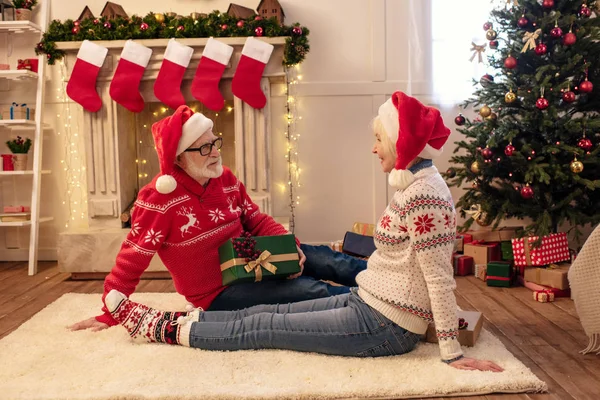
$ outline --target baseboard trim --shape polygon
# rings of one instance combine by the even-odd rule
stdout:
[[[29,261],[29,249],[25,248],[18,249],[0,249],[0,261],[7,261],[11,262],[22,261]],[[38,250],[38,261],[58,261],[57,249],[55,248],[43,248]]]

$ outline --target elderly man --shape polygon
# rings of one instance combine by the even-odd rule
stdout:
[[[227,168],[222,166],[219,150],[223,140],[212,133],[213,122],[200,113],[194,113],[186,106],[180,106],[173,115],[154,124],[152,129],[158,155],[161,173],[139,192],[132,217],[132,227],[117,256],[116,264],[105,280],[103,300],[113,288],[130,297],[156,252],[172,276],[176,290],[194,306],[209,310],[233,310],[260,304],[286,303],[330,296],[349,292],[348,286],[334,286],[320,280],[332,280],[344,285],[355,286],[355,276],[366,267],[364,261],[347,258],[333,262],[322,261],[324,250],[309,246],[297,247],[305,276],[294,276],[289,280],[241,284],[226,287],[222,285],[218,248],[222,243],[247,231],[256,236],[287,235],[286,229],[260,210],[248,195],[243,184]],[[87,329],[100,330],[118,324],[104,306],[103,314],[72,325],[71,330]],[[309,256],[307,265],[303,249]]]

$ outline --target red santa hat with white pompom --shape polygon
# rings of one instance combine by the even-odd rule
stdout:
[[[195,113],[187,106],[184,105],[177,108],[175,113],[153,124],[152,128],[152,132],[159,160],[161,176],[158,177],[155,184],[156,189],[159,193],[168,194],[175,190],[177,183],[172,174],[174,170],[177,156],[181,154],[206,132],[213,128],[213,121],[209,119],[200,113]]]
[[[388,180],[390,185],[399,189],[404,189],[414,181],[414,174],[405,168],[417,157],[431,159],[442,154],[442,147],[450,135],[450,130],[444,124],[439,110],[424,105],[416,99],[398,91],[379,108],[378,116],[388,136],[395,145],[397,154],[394,169],[390,172]]]

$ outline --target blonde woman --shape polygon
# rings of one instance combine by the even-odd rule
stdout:
[[[503,371],[496,363],[464,357],[458,339],[458,321],[451,258],[455,236],[455,212],[449,189],[430,159],[440,154],[450,132],[444,125],[438,110],[425,106],[415,99],[399,91],[381,106],[373,124],[375,143],[372,152],[379,157],[383,172],[389,173],[389,183],[398,189],[378,222],[374,238],[377,249],[369,259],[366,270],[359,273],[356,279],[358,286],[347,293],[331,297],[288,304],[257,306],[236,311],[210,311],[194,310],[174,321],[165,317],[164,313],[133,302],[117,291],[110,292],[105,301],[113,317],[128,330],[133,338],[141,341],[170,343],[209,350],[284,349],[344,356],[373,357],[399,355],[413,350],[430,323],[434,322],[437,330],[441,360],[454,368],[472,370]],[[319,255],[325,263],[328,255],[333,260],[340,255],[330,252]]]

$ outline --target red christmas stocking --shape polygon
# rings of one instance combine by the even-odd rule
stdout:
[[[232,88],[233,94],[241,99],[251,106],[257,109],[263,108],[266,103],[266,98],[260,87],[260,81],[265,67],[270,58],[274,46],[253,37],[248,37],[242,51],[242,55],[234,75],[232,83]]]
[[[78,52],[77,58],[70,78],[66,88],[67,95],[74,101],[82,105],[84,109],[90,112],[96,112],[100,110],[102,106],[102,101],[96,90],[96,84],[99,71],[107,55],[108,49],[93,43],[87,40],[84,40]]]
[[[185,104],[185,100],[181,92],[181,85],[185,71],[188,66],[194,51],[191,47],[180,44],[174,39],[170,39],[164,55],[164,59],[162,64],[156,81],[154,85],[154,93],[159,100],[172,109],[176,109],[180,106]]]
[[[219,90],[219,83],[225,69],[231,57],[234,48],[213,38],[209,38],[201,58],[192,83],[191,91],[193,96],[204,104],[208,108],[214,111],[218,111],[222,109],[224,105],[224,100]]]
[[[142,111],[144,107],[144,100],[139,91],[139,86],[144,72],[149,62],[152,53],[151,49],[135,42],[128,40],[125,44],[113,78],[110,87],[110,95],[113,100],[127,109],[137,113]]]

